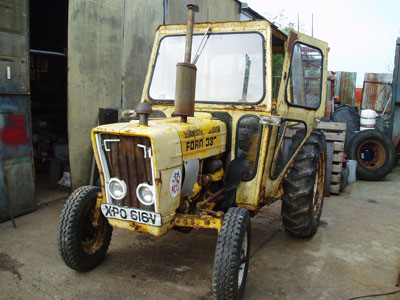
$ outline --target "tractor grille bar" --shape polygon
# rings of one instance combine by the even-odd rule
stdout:
[[[105,155],[109,171],[109,178],[107,179],[116,178],[125,181],[128,189],[126,197],[122,199],[120,205],[123,206],[140,209],[154,211],[154,205],[150,206],[143,205],[138,199],[136,193],[137,186],[142,183],[152,184],[153,180],[153,176],[151,166],[151,161],[149,157],[144,158],[144,149],[137,145],[143,145],[147,147],[152,147],[149,138],[144,137],[126,136],[106,134],[101,134],[102,145],[104,140],[109,140],[113,141],[106,144],[107,146],[105,150],[103,146],[101,148]],[[116,204],[115,199],[112,203]]]

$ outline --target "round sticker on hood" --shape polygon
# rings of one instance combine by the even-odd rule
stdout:
[[[179,194],[181,190],[182,178],[182,174],[180,169],[175,169],[172,174],[170,182],[170,192],[172,197],[174,198]]]

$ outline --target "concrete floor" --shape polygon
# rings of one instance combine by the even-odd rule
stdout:
[[[311,240],[297,240],[286,235],[282,229],[280,217],[280,202],[266,208],[252,220],[253,231],[252,254],[246,291],[244,299],[347,299],[358,296],[396,291],[395,283],[400,265],[400,166],[381,182],[367,182],[359,181],[347,187],[341,195],[326,198],[321,220],[321,225],[316,235]],[[208,230],[195,231],[185,234],[173,231],[161,238],[114,229],[112,242],[105,261],[97,268],[82,275],[66,267],[58,254],[57,245],[58,221],[65,199],[54,201],[32,213],[16,219],[17,229],[13,228],[10,221],[0,223],[0,299],[199,299],[211,299],[212,267],[217,234]],[[370,299],[400,299],[400,293],[394,295]]]

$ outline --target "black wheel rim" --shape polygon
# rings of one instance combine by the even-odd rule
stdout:
[[[371,170],[378,169],[382,167],[386,160],[386,151],[384,145],[377,141],[373,140],[366,140],[359,146],[358,151],[358,160],[361,165],[366,168]]]

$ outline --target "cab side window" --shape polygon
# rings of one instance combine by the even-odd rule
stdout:
[[[286,97],[289,103],[295,106],[299,106],[312,109],[316,109],[320,106],[321,100],[322,73],[323,67],[323,57],[321,51],[317,48],[300,43],[295,43],[293,48],[288,82],[286,90]]]
[[[271,171],[270,175],[272,179],[276,179],[281,173],[300,145],[303,141],[305,137],[306,133],[306,127],[304,122],[293,120],[283,120],[278,132],[277,137],[275,143],[275,148],[273,162],[271,166]]]
[[[236,157],[241,160],[243,160],[244,166],[244,170],[242,174],[242,180],[247,181],[252,180],[256,174],[257,168],[261,136],[262,132],[262,126],[260,123],[260,117],[253,115],[247,115],[240,118],[238,122],[237,128],[236,145]]]

